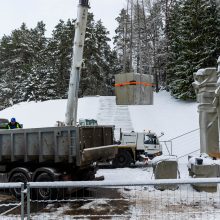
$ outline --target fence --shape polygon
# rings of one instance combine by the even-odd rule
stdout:
[[[11,219],[10,215],[9,214],[14,211],[15,214],[13,215],[13,219],[19,219],[23,220],[24,218],[24,212],[25,202],[24,200],[25,196],[24,183],[0,183],[0,219]],[[19,191],[21,196],[20,201],[9,195],[9,190],[13,190],[11,189]]]
[[[20,214],[16,214],[10,213],[12,209],[2,213],[0,219],[8,219],[12,220],[17,219],[30,219],[37,220],[48,219],[53,220],[66,219],[166,219],[220,219],[220,191],[218,186],[216,192],[209,193],[207,192],[198,192],[193,189],[191,184],[202,184],[211,185],[220,183],[220,178],[196,179],[191,179],[158,180],[108,182],[110,181],[91,181],[69,182],[42,182],[38,183],[34,182],[27,183],[27,188],[23,190],[24,184],[18,183],[0,184],[0,189],[20,188],[22,193],[21,202],[17,203],[12,203],[16,206],[20,206]],[[46,200],[40,200],[36,197],[32,198],[33,190],[46,189],[52,196]],[[159,190],[164,186],[168,186],[171,190]],[[56,192],[56,199],[52,194],[54,189]],[[69,192],[77,188],[77,191],[71,193]],[[24,202],[24,194],[26,195]]]

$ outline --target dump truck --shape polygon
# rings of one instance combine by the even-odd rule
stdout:
[[[53,127],[26,129],[0,130],[0,182],[24,182],[35,181],[39,182],[44,181],[50,182],[51,181],[92,180],[95,176],[96,168],[93,163],[102,160],[114,158],[116,152],[113,146],[113,127],[111,126],[80,127],[68,126],[63,127]],[[35,192],[39,199],[48,199],[51,194],[50,190],[40,189]],[[12,192],[16,197],[20,197],[20,191],[13,189]]]
[[[117,146],[114,146],[117,148],[118,152],[112,162],[113,167],[128,167],[133,163],[137,161],[146,161],[146,160],[154,158],[156,156],[162,155],[162,147],[159,141],[159,137],[153,132],[150,131],[146,132],[121,132],[120,130],[120,140],[116,142]],[[163,134],[162,132],[160,138]]]

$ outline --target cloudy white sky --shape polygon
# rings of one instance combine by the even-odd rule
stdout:
[[[9,34],[13,30],[20,27],[23,21],[26,23],[28,27],[35,27],[36,23],[42,20],[46,25],[47,32],[47,36],[49,36],[55,25],[58,23],[59,19],[67,20],[69,18],[76,18],[77,11],[77,7],[79,0],[0,0],[0,38],[5,34]],[[117,25],[115,19],[118,15],[120,11],[126,4],[126,0],[90,0],[91,9],[89,11],[94,13],[95,17],[95,21],[101,19],[104,25],[110,32],[110,37],[114,36],[114,31]]]

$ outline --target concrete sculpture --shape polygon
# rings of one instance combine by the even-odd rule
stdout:
[[[207,68],[205,69],[201,69],[194,73],[194,78],[195,82],[193,84],[195,90],[197,95],[197,102],[199,102],[198,110],[199,114],[200,134],[200,153],[208,153],[206,154],[219,152],[219,139],[218,124],[218,120],[217,109],[213,102],[215,98],[215,93],[217,86],[216,87],[217,77],[217,73],[216,68]]]

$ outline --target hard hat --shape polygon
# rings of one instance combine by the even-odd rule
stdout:
[[[11,122],[16,122],[16,119],[15,118],[11,118]]]

